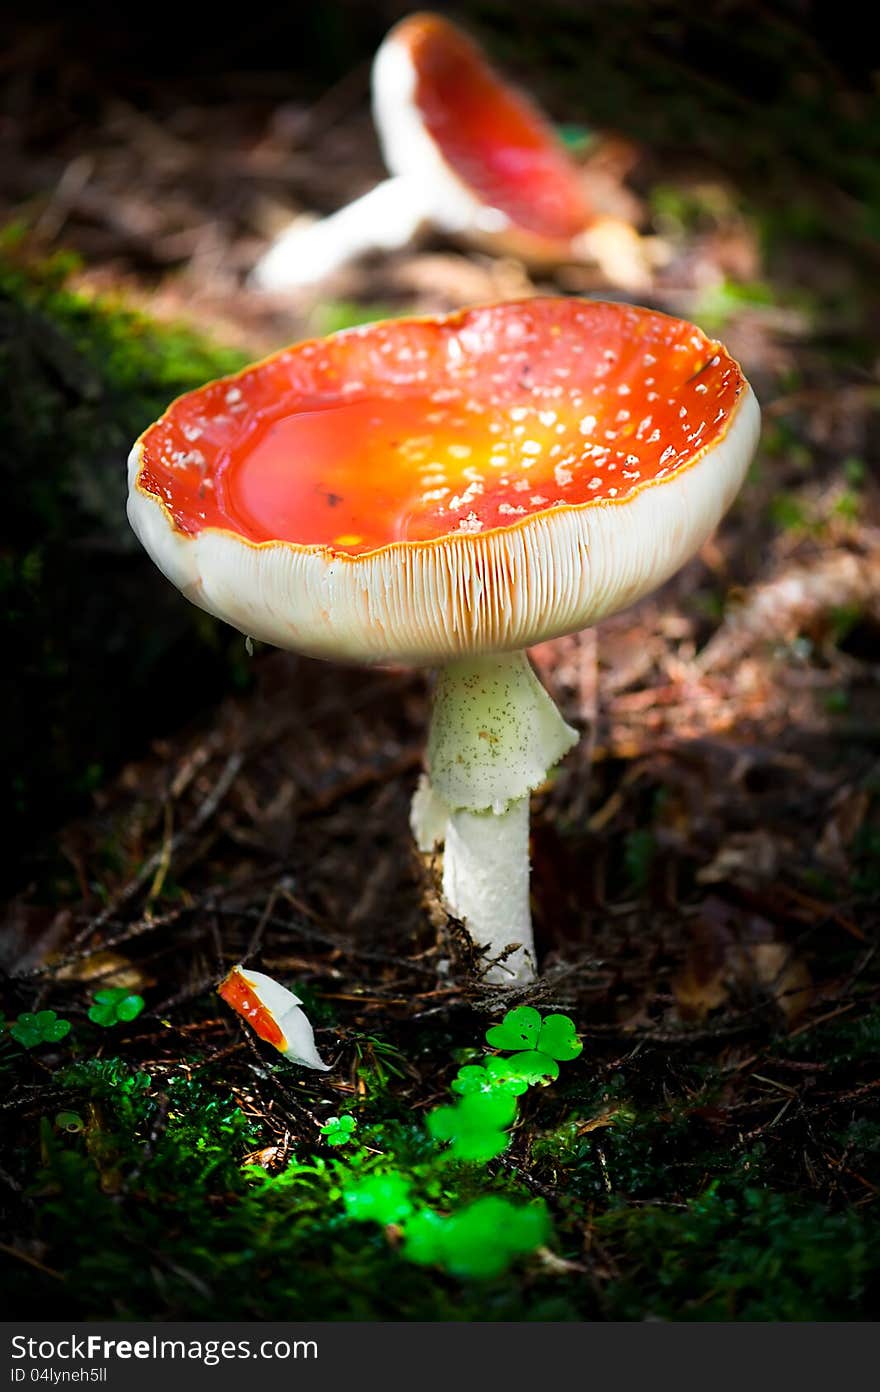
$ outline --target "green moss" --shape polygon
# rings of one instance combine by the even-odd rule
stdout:
[[[821,1060],[825,1066],[850,1065],[880,1057],[880,1007],[875,1007],[859,1017],[830,1020],[814,1028],[804,1035],[779,1041],[778,1051],[789,1058]]]
[[[740,283],[728,278],[705,289],[699,296],[693,307],[693,319],[709,332],[720,332],[742,310],[759,310],[773,307],[776,301],[771,287],[762,282]]]
[[[402,311],[386,304],[364,304],[356,301],[336,300],[327,300],[319,303],[310,316],[309,329],[310,334],[316,337],[321,337],[354,327],[393,317]]]
[[[616,1319],[738,1320],[791,1321],[865,1318],[880,1281],[876,1251],[880,1232],[876,1217],[851,1211],[835,1213],[787,1194],[748,1187],[737,1193],[714,1183],[681,1212],[653,1206],[613,1209],[596,1221],[596,1232],[628,1270],[625,1278],[612,1280],[605,1293],[607,1314]]]
[[[532,1159],[542,1165],[557,1167],[566,1167],[575,1163],[583,1155],[585,1147],[582,1142],[582,1124],[576,1116],[567,1120],[552,1130],[536,1137],[532,1143],[531,1150]]]
[[[642,893],[647,886],[656,853],[656,838],[650,830],[642,828],[630,832],[625,839],[623,854],[623,863],[628,882],[636,893]]]
[[[64,1270],[65,1305],[71,1317],[246,1318],[412,1319],[527,1319],[557,1294],[551,1280],[538,1274],[533,1290],[499,1279],[506,1262],[550,1236],[546,1219],[538,1220],[487,1267],[462,1256],[471,1230],[467,1222],[455,1242],[447,1241],[436,1262],[460,1273],[462,1280],[411,1264],[385,1229],[429,1202],[440,1212],[488,1199],[523,1215],[531,1199],[506,1176],[475,1175],[473,1167],[438,1167],[423,1138],[420,1157],[403,1124],[371,1128],[366,1149],[340,1160],[331,1153],[291,1159],[276,1176],[243,1161],[264,1139],[223,1089],[182,1073],[159,1080],[110,1058],[71,1065],[55,1076],[69,1113],[88,1120],[80,1127],[57,1126],[46,1115],[38,1131],[43,1164],[29,1186],[48,1263]],[[7,1292],[7,1309],[34,1309],[51,1278],[27,1266]],[[574,1307],[555,1301],[559,1318],[575,1318]]]
[[[857,521],[862,510],[862,498],[859,492],[851,488],[845,488],[835,501],[833,509],[834,515],[846,521]]]
[[[782,493],[774,497],[771,501],[769,507],[770,518],[774,526],[786,531],[794,532],[807,531],[813,526],[812,521],[800,499],[788,493]]]
[[[734,1122],[729,1111],[731,1074],[697,1049],[686,1057],[646,1045],[602,1066],[592,1038],[552,1085],[512,1097],[518,1111],[507,1151],[489,1163],[457,1162],[432,1138],[425,1120],[439,1088],[421,1034],[392,1041],[371,1035],[368,1043],[404,1074],[351,1105],[357,1133],[344,1149],[332,1146],[319,1130],[299,1129],[294,1156],[274,1152],[286,1123],[230,1089],[202,1058],[139,1071],[121,1059],[58,1060],[42,1121],[29,1109],[17,1144],[15,1180],[28,1188],[44,1265],[63,1274],[68,1317],[223,1318],[410,1319],[794,1319],[860,1318],[877,1294],[876,1218],[868,1204],[844,1208],[839,1188],[799,1198],[790,1157],[802,1155],[811,1175],[824,1156],[870,1183],[877,1164],[880,1131],[872,1115],[842,1112],[823,1130],[821,1150],[793,1107],[775,1127],[780,1095]],[[858,1071],[880,1051],[880,1012],[819,1023],[803,1034],[767,1041],[775,1059],[820,1063],[821,1087],[830,1095],[858,1086]],[[8,1292],[9,1309],[25,1312],[58,1293],[52,1278],[25,1264]],[[488,1254],[484,1219],[503,1212],[525,1233]],[[272,1087],[296,1110],[302,1082],[279,1064]],[[601,1278],[584,1273],[584,1234],[603,1254]],[[412,1071],[418,1057],[426,1106],[413,1108]],[[534,1249],[547,1243],[573,1266],[553,1267]],[[763,1117],[775,1123],[766,1140],[747,1137]],[[461,1061],[464,1037],[442,1041]],[[267,1174],[273,1152],[282,1168]]]
[[[242,354],[209,344],[184,327],[162,326],[110,299],[96,299],[69,288],[70,256],[32,267],[19,259],[10,237],[0,240],[0,373],[9,389],[0,396],[0,468],[7,486],[0,534],[0,643],[9,657],[0,680],[0,719],[17,737],[5,741],[0,777],[12,791],[12,845],[3,861],[8,875],[39,833],[71,809],[139,739],[178,723],[198,702],[229,683],[241,664],[241,642],[181,600],[139,548],[125,517],[127,455],[135,438],[177,395],[242,365]],[[22,878],[33,872],[28,862],[17,868]]]

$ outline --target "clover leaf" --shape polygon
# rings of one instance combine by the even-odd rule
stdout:
[[[427,1118],[428,1131],[438,1140],[451,1142],[449,1153],[456,1159],[474,1162],[485,1162],[501,1154],[506,1147],[509,1139],[506,1129],[511,1125],[516,1115],[516,1099],[511,1093],[496,1090],[466,1093],[455,1106],[441,1106],[430,1113]]]
[[[487,1042],[495,1048],[507,1050],[520,1050],[505,1061],[510,1076],[519,1076],[527,1085],[550,1082],[559,1076],[559,1061],[571,1060],[579,1055],[583,1046],[576,1033],[573,1021],[564,1014],[552,1014],[542,1018],[534,1007],[519,1007],[507,1012],[501,1025],[491,1026],[486,1033]]]
[[[423,1265],[438,1265],[443,1263],[445,1257],[446,1233],[450,1220],[426,1208],[418,1211],[405,1225],[405,1241],[404,1254],[410,1260]]]
[[[515,1071],[511,1070],[509,1061],[500,1057],[489,1057],[483,1065],[466,1065],[460,1068],[450,1086],[452,1091],[464,1096],[474,1093],[490,1093],[497,1090],[517,1096],[521,1095],[528,1089],[528,1080]]]
[[[559,1073],[559,1065],[555,1060],[543,1052],[532,1050],[516,1054],[506,1061],[510,1069],[522,1079],[526,1086],[545,1085],[557,1078]]]
[[[533,1050],[536,1046],[541,1026],[541,1016],[534,1007],[516,1007],[506,1013],[502,1024],[490,1027],[486,1032],[486,1040],[492,1047],[502,1050]]]
[[[383,1225],[400,1222],[413,1212],[413,1205],[410,1199],[410,1184],[408,1178],[396,1171],[390,1170],[368,1176],[344,1189],[342,1195],[347,1215],[357,1221],[375,1221]]]
[[[59,1019],[53,1010],[44,1010],[36,1013],[22,1013],[9,1028],[10,1035],[25,1048],[32,1048],[46,1042],[58,1042],[70,1032],[71,1024],[68,1020]]]
[[[573,1021],[566,1014],[550,1014],[543,1019],[536,1049],[556,1060],[565,1061],[573,1060],[582,1052],[583,1044],[577,1036]]]
[[[331,1146],[340,1146],[352,1139],[357,1123],[353,1116],[347,1114],[340,1117],[330,1116],[321,1128],[320,1133],[324,1138],[327,1144]]]
[[[444,1218],[430,1210],[422,1210],[406,1225],[404,1255],[418,1264],[441,1266],[458,1277],[489,1278],[502,1274],[517,1256],[533,1251],[548,1240],[550,1229],[549,1215],[543,1202],[518,1207],[500,1196],[487,1196],[472,1203],[459,1212]]]
[[[88,1018],[94,1023],[106,1029],[120,1022],[128,1022],[136,1018],[144,1008],[145,1002],[141,996],[130,992],[127,988],[106,988],[95,992],[94,1003],[88,1011]]]

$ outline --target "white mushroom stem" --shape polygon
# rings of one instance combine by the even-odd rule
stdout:
[[[503,957],[485,973],[487,982],[514,984],[535,978],[535,954],[530,912],[528,836],[530,792],[545,781],[552,767],[578,740],[577,732],[567,725],[535,675],[524,652],[457,661],[444,668],[438,677],[428,743],[428,779],[423,779],[413,801],[411,823],[418,846],[425,852],[444,842],[443,894],[451,912],[465,923],[472,938],[490,959]]]
[[[490,982],[527,982],[535,978],[536,965],[530,908],[529,799],[527,795],[512,803],[505,813],[457,811],[450,815],[446,829],[442,886],[444,899],[458,919],[464,922],[473,939],[486,949],[487,958],[499,958],[510,945],[518,945],[515,951],[489,968],[484,978]]]
[[[300,289],[321,282],[367,253],[395,251],[410,244],[420,232],[432,227],[449,234],[462,235],[501,249],[510,220],[496,210],[482,206],[463,189],[443,186],[444,198],[425,180],[402,174],[385,180],[359,198],[325,218],[298,217],[277,238],[251,272],[250,283],[256,289],[271,292]],[[601,218],[574,239],[567,250],[559,250],[559,259],[597,264],[610,281],[632,291],[643,290],[651,284],[651,274],[643,241],[631,226],[616,218]]]
[[[275,291],[307,286],[326,278],[357,258],[371,251],[390,251],[406,246],[433,216],[426,187],[413,178],[400,176],[387,179],[356,200],[324,219],[306,222],[301,218],[284,230],[251,272],[251,284],[262,290]]]
[[[596,264],[608,281],[632,292],[646,291],[653,284],[648,244],[631,225],[616,217],[602,217],[597,219],[574,239],[571,247],[573,260]]]

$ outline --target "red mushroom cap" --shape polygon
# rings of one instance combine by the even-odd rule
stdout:
[[[759,413],[747,381],[725,349],[689,323],[628,305],[538,298],[466,310],[449,316],[378,323],[293,347],[181,399],[140,438],[132,454],[129,513],[135,529],[158,564],[190,598],[258,638],[317,655],[366,661],[441,661],[467,653],[512,650],[585,625],[650,591],[687,559],[713,529],[740,485],[756,442]]]
[[[592,216],[578,169],[538,108],[494,71],[476,44],[446,19],[431,13],[417,13],[403,20],[391,31],[377,54],[373,72],[374,111],[387,165],[393,174],[423,176],[443,186],[441,198],[465,192],[474,206],[475,225],[469,230],[505,235],[512,248],[526,255],[555,258],[589,224]]]
[[[278,1000],[263,1001],[259,987],[269,979],[260,974],[246,974],[240,966],[234,966],[217,988],[219,996],[233,1009],[248,1022],[258,1037],[283,1052],[288,1045],[275,1013],[276,1008],[280,1014],[292,1004],[298,1004],[297,999],[287,992]]]

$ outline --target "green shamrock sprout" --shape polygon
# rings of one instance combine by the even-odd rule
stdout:
[[[328,1117],[320,1132],[329,1146],[340,1146],[352,1139],[357,1125],[356,1119],[350,1115],[344,1115],[340,1117],[333,1116]]]
[[[141,1013],[145,1005],[144,999],[139,995],[132,993],[126,988],[106,988],[95,992],[94,1003],[88,1011],[88,1018],[94,1023],[106,1029],[118,1023],[132,1021]]]
[[[539,1012],[532,1007],[524,1006],[508,1011],[500,1025],[490,1027],[486,1033],[486,1040],[492,1047],[507,1051],[518,1050],[506,1062],[511,1072],[526,1080],[527,1084],[545,1083],[555,1080],[559,1073],[559,1061],[573,1060],[582,1052],[583,1044],[577,1037],[573,1021],[564,1014],[552,1014],[542,1018]]]
[[[549,1216],[543,1202],[518,1207],[502,1197],[488,1196],[474,1202],[450,1217],[443,1217],[428,1209],[420,1211],[406,1224],[404,1255],[414,1262],[425,1265],[438,1265],[458,1277],[489,1278],[502,1274],[518,1256],[532,1252],[548,1240],[550,1232]]]
[[[384,1225],[400,1222],[412,1213],[413,1205],[410,1199],[410,1185],[408,1179],[397,1171],[390,1170],[368,1176],[344,1188],[342,1195],[347,1215],[357,1221],[374,1221]]]
[[[22,1046],[29,1049],[47,1042],[59,1042],[70,1032],[71,1024],[68,1020],[59,1019],[53,1010],[45,1010],[35,1013],[22,1013],[15,1022],[9,1026],[9,1033]]]
[[[528,1080],[518,1073],[511,1070],[509,1061],[500,1057],[489,1057],[483,1065],[466,1065],[460,1068],[450,1086],[452,1091],[462,1096],[466,1096],[475,1093],[491,1093],[497,1090],[519,1096],[526,1092],[528,1087]]]
[[[506,1128],[513,1123],[517,1107],[515,1095],[497,1090],[468,1092],[455,1106],[442,1106],[429,1113],[427,1120],[428,1131],[435,1139],[451,1142],[449,1154],[460,1161],[485,1162],[501,1155],[510,1140]]]

